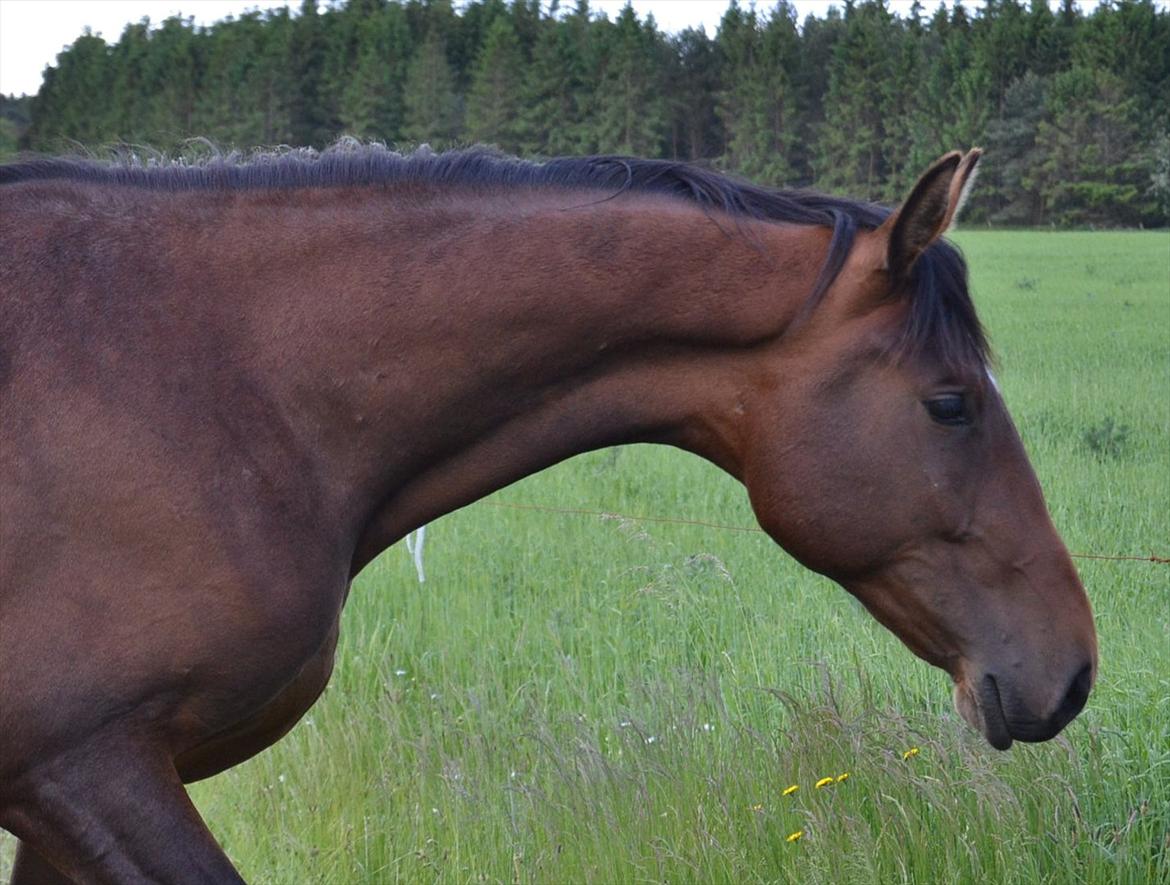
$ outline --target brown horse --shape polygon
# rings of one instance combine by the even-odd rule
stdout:
[[[838,581],[916,653],[953,676],[959,710],[997,748],[1054,737],[1083,707],[1096,673],[1096,641],[1089,604],[986,364],[986,349],[957,251],[942,239],[970,181],[979,152],[941,157],[896,212],[816,194],[768,191],[676,163],[618,158],[563,159],[537,165],[476,150],[440,155],[347,147],[314,157],[299,153],[156,168],[46,160],[0,168],[0,824],[20,838],[14,881],[239,881],[192,805],[182,784],[223,771],[279,740],[315,701],[330,676],[340,614],[352,576],[408,531],[579,451],[640,440],[679,446],[712,461],[745,483],[761,525],[800,562]]]

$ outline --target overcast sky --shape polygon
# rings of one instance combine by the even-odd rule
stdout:
[[[78,37],[87,26],[110,42],[116,42],[127,24],[149,17],[155,23],[175,14],[193,16],[198,24],[210,24],[227,16],[258,8],[300,7],[299,0],[0,0],[0,94],[34,94],[39,88],[44,68],[54,63],[57,54]],[[641,18],[652,12],[661,30],[669,32],[703,26],[712,37],[730,0],[632,0]],[[842,0],[794,0],[802,18],[810,12],[822,15],[830,5],[842,6]],[[626,0],[591,0],[591,7],[614,19]],[[907,11],[913,0],[893,0],[890,7],[900,12]],[[923,5],[930,10],[937,6],[937,0],[924,0]],[[775,3],[763,0],[756,5],[769,10]],[[743,5],[750,5],[750,0],[740,0]],[[569,8],[572,0],[561,4]]]

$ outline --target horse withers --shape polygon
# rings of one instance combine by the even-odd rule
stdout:
[[[314,702],[330,676],[340,613],[353,575],[409,530],[585,449],[637,441],[676,445],[710,460],[744,482],[761,526],[801,563],[838,581],[917,654],[952,675],[959,711],[995,747],[1052,738],[1082,709],[1096,674],[1096,642],[1090,607],[987,366],[987,350],[958,252],[944,240],[980,154],[941,157],[896,211],[816,194],[765,190],[683,164],[611,157],[522,162],[481,150],[401,156],[377,147],[340,146],[318,156],[298,152],[159,167],[41,159],[0,168],[0,822],[20,839],[14,882],[239,881],[182,786],[228,768],[276,742]]]

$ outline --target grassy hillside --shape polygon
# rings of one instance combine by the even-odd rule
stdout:
[[[359,576],[348,606],[336,674],[326,695],[287,739],[257,759],[193,789],[196,801],[246,878],[255,882],[1000,882],[1155,882],[1170,879],[1170,566],[1078,559],[1097,614],[1101,645],[1101,679],[1086,711],[1057,741],[995,753],[952,710],[948,677],[918,661],[835,585],[803,570],[761,534],[500,507],[518,503],[754,525],[742,488],[704,463],[675,451],[636,447],[585,455],[430,526],[426,583],[420,586],[404,549],[394,548]],[[1000,358],[998,375],[1069,548],[1080,553],[1168,554],[1170,528],[1170,234],[971,232],[956,237],[970,260],[975,294]],[[11,862],[11,841],[0,843],[0,871]]]

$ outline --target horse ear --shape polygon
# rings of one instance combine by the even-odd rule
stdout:
[[[887,218],[877,232],[886,238],[886,268],[893,279],[905,279],[920,255],[949,228],[966,198],[982,151],[974,148],[965,155],[953,151],[939,159],[923,174],[903,204]]]

